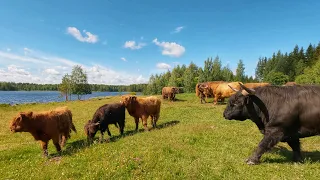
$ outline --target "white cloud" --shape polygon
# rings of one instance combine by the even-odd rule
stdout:
[[[48,68],[50,69],[45,69],[44,72],[48,74],[55,75],[59,75],[60,73],[56,70],[52,68]]]
[[[24,54],[26,55],[32,53],[32,50],[28,48],[25,47],[23,50],[24,50]]]
[[[155,66],[159,69],[169,69],[172,67],[168,64],[164,63],[159,63]]]
[[[126,58],[122,57],[121,56],[121,60],[126,62],[127,61]]]
[[[184,54],[185,50],[186,49],[182,46],[174,42],[159,42],[157,38],[155,38],[152,42],[158,46],[162,48],[162,55],[167,55],[173,57],[179,57]]]
[[[143,43],[137,43],[134,41],[126,41],[124,45],[125,48],[129,48],[133,50],[141,49],[141,48],[147,44]]]
[[[0,73],[1,81],[20,82],[38,83],[42,84],[47,83],[52,84],[56,84],[61,83],[62,76],[67,73],[71,74],[72,69],[73,65],[80,65],[88,75],[88,83],[108,84],[119,85],[124,85],[140,83],[147,83],[148,80],[141,75],[136,74],[132,72],[123,72],[99,65],[92,65],[90,66],[84,65],[75,61],[60,57],[57,57],[33,50],[32,49],[32,53],[24,55],[24,53],[16,54],[0,51]]]
[[[98,36],[93,34],[92,33],[85,30],[82,31],[87,35],[85,36],[83,36],[79,30],[75,27],[68,27],[67,29],[67,33],[71,35],[81,42],[94,43],[98,42]]]
[[[184,30],[184,26],[180,26],[176,28],[175,29],[173,32],[174,33],[178,33],[182,31],[183,28]]]

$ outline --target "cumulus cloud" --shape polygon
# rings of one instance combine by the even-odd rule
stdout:
[[[124,48],[128,48],[134,50],[140,49],[146,45],[145,43],[137,43],[134,41],[126,41],[124,45]]]
[[[75,61],[60,57],[50,55],[40,52],[32,50],[32,53],[24,55],[23,53],[19,54],[15,54],[7,52],[0,51],[0,73],[1,81],[20,82],[38,83],[43,84],[47,83],[52,84],[56,84],[61,83],[62,76],[65,74],[71,74],[72,68],[75,65],[80,65],[88,75],[88,83],[102,84],[123,85],[143,83],[147,83],[149,81],[141,75],[130,72],[123,72],[116,70],[111,69],[107,67],[100,65],[93,65],[89,66],[79,63]]]
[[[121,56],[121,60],[126,62],[127,61],[126,58],[122,57]]]
[[[186,49],[182,46],[174,42],[159,42],[157,38],[155,38],[152,42],[158,46],[162,48],[162,55],[165,55],[173,57],[179,57],[184,54],[185,50]]]
[[[59,75],[60,74],[56,69],[50,68],[49,69],[45,69],[44,72],[48,74],[55,75]]]
[[[177,33],[181,32],[184,28],[184,26],[180,26],[176,28],[175,29],[172,33]]]
[[[169,69],[172,67],[168,64],[164,63],[159,63],[155,66],[159,69]]]
[[[79,30],[75,27],[68,27],[67,29],[67,33],[71,35],[79,41],[81,42],[94,43],[98,42],[98,36],[93,34],[92,33],[85,30],[83,30],[83,31],[85,35],[84,37]]]

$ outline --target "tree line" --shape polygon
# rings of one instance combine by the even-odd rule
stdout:
[[[231,81],[252,82],[257,82],[252,76],[245,75],[245,67],[243,61],[239,59],[235,75],[227,64],[224,68],[218,55],[215,59],[209,58],[204,61],[204,67],[199,67],[192,62],[188,66],[184,65],[178,65],[173,68],[172,71],[168,71],[164,73],[159,74],[151,75],[149,82],[145,91],[146,94],[161,94],[162,88],[166,86],[171,86],[182,87],[183,91],[188,93],[195,92],[195,87],[197,83],[205,82],[210,81]]]
[[[305,49],[296,45],[291,52],[282,53],[280,50],[276,53],[273,53],[271,57],[260,57],[256,69],[255,74],[257,81],[263,81],[270,82],[276,85],[281,85],[289,81],[294,81],[300,84],[315,84],[320,82],[314,79],[317,78],[319,74],[316,72],[319,66],[317,63],[319,63],[320,53],[320,43],[316,46],[311,44]]]

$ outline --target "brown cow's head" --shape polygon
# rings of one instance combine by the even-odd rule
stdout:
[[[100,124],[99,122],[95,123],[90,120],[87,120],[89,121],[85,124],[84,129],[85,133],[87,136],[88,141],[92,141],[96,133],[100,128]]]
[[[121,97],[121,101],[120,102],[124,105],[126,106],[124,107],[128,107],[128,105],[129,105],[136,101],[137,97],[133,95],[124,95],[122,96]]]
[[[177,87],[173,87],[172,90],[173,93],[178,94],[179,94],[179,88]]]
[[[27,130],[28,126],[28,120],[33,117],[32,116],[33,112],[27,112],[29,113],[21,112],[16,116],[14,117],[10,124],[10,130],[13,132],[22,132]]]

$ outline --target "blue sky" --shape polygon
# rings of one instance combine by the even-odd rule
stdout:
[[[177,64],[188,64],[192,61],[201,67],[207,57],[220,56],[223,65],[229,64],[230,69],[234,70],[240,58],[245,62],[246,74],[253,76],[257,61],[260,56],[270,56],[278,50],[285,51],[291,51],[296,44],[306,47],[310,43],[315,44],[319,43],[320,15],[319,11],[320,1],[276,0],[261,1],[251,0],[228,0],[222,1],[206,0],[200,1],[164,0],[160,1],[150,0],[94,0],[90,1],[74,0],[63,1],[59,0],[52,1],[46,0],[41,1],[23,0],[0,0],[0,81],[47,83],[60,83],[63,75],[71,72],[72,65],[81,64],[88,74],[89,83],[108,84],[126,84],[147,82],[151,74],[163,72],[173,67]]]

